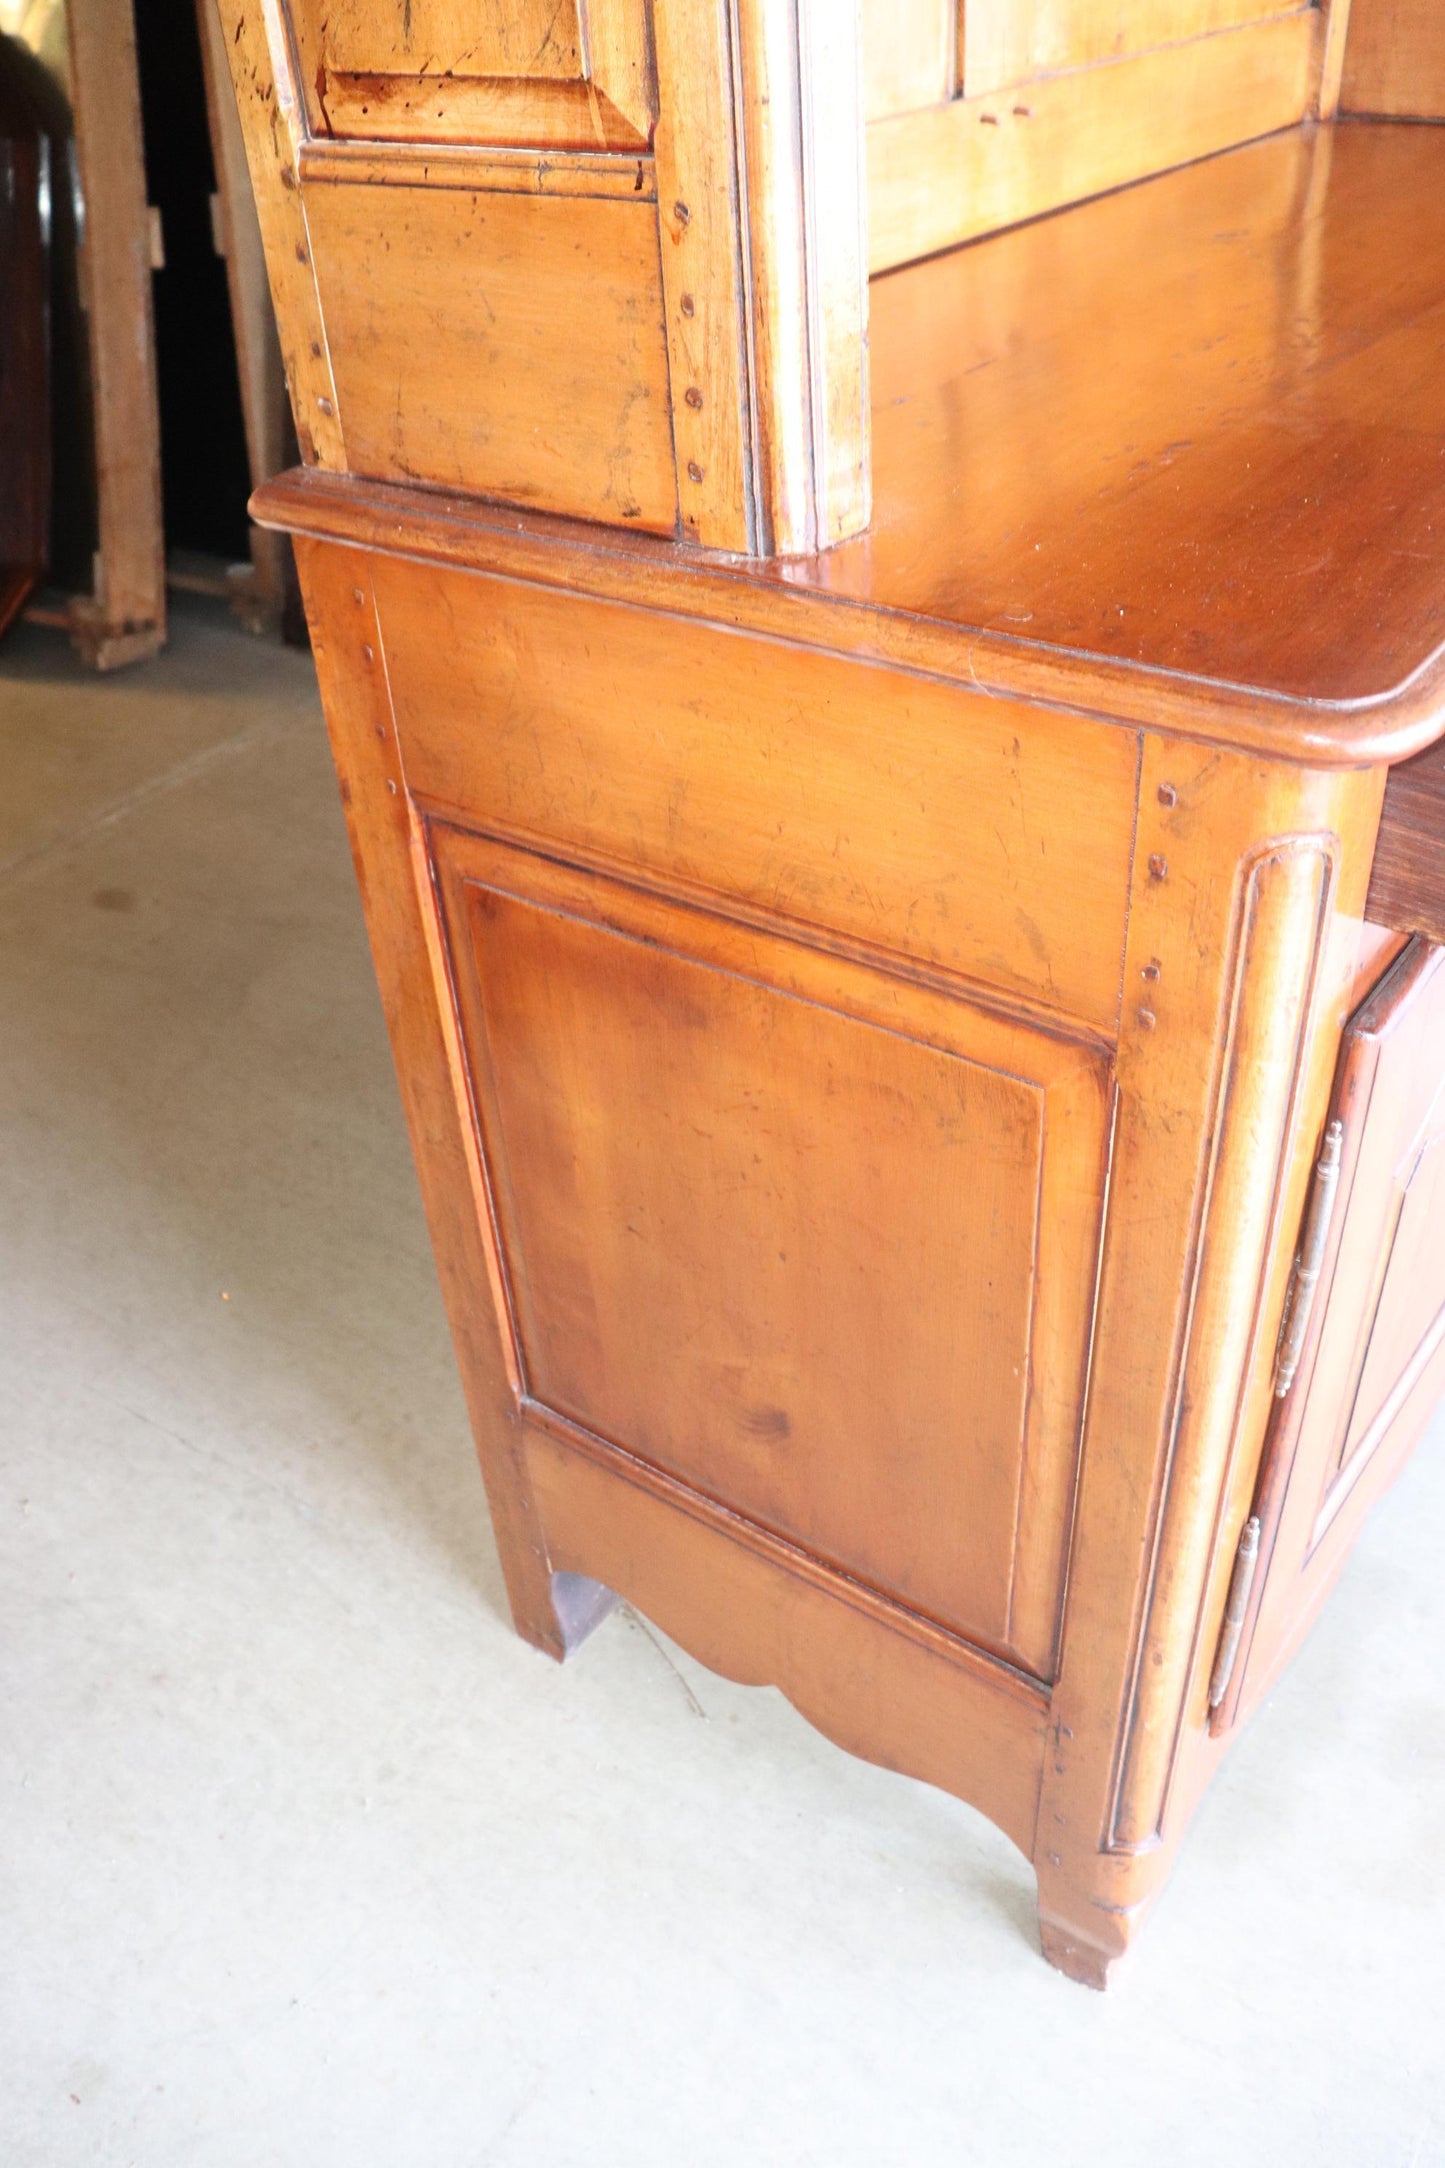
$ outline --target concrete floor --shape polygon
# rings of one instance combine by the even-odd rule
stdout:
[[[512,1636],[415,1192],[308,660],[254,643],[193,604],[158,663],[106,682],[84,676],[55,635],[24,629],[0,653],[0,1452],[0,1832],[0,2168],[454,2168],[711,2168],[914,2163],[1421,2168],[1445,2162],[1445,1429],[1381,1509],[1312,1644],[1235,1751],[1137,1952],[1106,1999],[1064,1982],[1036,1954],[1031,1873],[1001,1836],[959,1803],[833,1750],[780,1699],[720,1682],[624,1613],[561,1672]]]

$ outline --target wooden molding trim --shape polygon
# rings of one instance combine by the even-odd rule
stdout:
[[[656,165],[651,155],[627,156],[605,153],[445,145],[401,146],[368,141],[311,139],[300,147],[299,170],[303,183],[322,182],[399,186],[656,201]]]
[[[1445,645],[1397,687],[1370,700],[1313,701],[1030,642],[992,630],[891,613],[815,589],[795,589],[769,569],[728,562],[651,538],[611,532],[576,522],[515,513],[443,494],[297,469],[264,486],[252,499],[253,516],[266,525],[425,561],[438,561],[748,629],[803,646],[885,663],[978,691],[1323,768],[1404,761],[1445,734]]]

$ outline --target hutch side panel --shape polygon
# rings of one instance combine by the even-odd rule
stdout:
[[[655,205],[645,194],[550,194],[463,185],[413,185],[383,171],[375,180],[311,178],[305,191],[311,246],[350,467],[370,477],[430,482],[556,512],[670,533],[677,516],[669,379]]]
[[[977,95],[1167,47],[1300,12],[1300,0],[1132,0],[1122,7],[1117,0],[970,0],[963,12],[963,84],[968,95]]]
[[[1346,112],[1405,118],[1445,118],[1445,32],[1438,0],[1352,0],[1340,103]]]

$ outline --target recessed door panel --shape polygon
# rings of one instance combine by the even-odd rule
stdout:
[[[1262,1555],[1267,1562],[1242,1698],[1250,1702],[1268,1685],[1320,1606],[1373,1500],[1401,1467],[1445,1386],[1445,950],[1417,937],[1405,948],[1347,1026],[1330,1115],[1343,1125],[1338,1193],[1311,1328],[1291,1397],[1282,1407],[1275,1450],[1290,1456],[1275,1526],[1265,1525]]]
[[[526,1391],[530,1398],[1040,1676],[1052,1667],[1077,1450],[1106,1151],[1108,1066],[1100,1054],[865,969],[440,826],[433,831],[484,1154],[490,1173]]]
[[[634,150],[650,143],[656,107],[644,0],[410,0],[386,10],[364,0],[289,0],[311,125],[320,133],[348,137]]]

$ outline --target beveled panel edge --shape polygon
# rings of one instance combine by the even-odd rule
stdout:
[[[564,1446],[590,1459],[594,1464],[694,1518],[721,1535],[864,1613],[867,1617],[964,1669],[982,1684],[1042,1715],[1050,1705],[1050,1684],[1025,1669],[912,1608],[684,1481],[528,1393],[520,1399],[521,1414]]]
[[[906,671],[989,695],[1318,768],[1356,768],[1400,763],[1445,737],[1445,642],[1391,690],[1345,701],[1315,700],[1063,648],[801,587],[774,566],[552,515],[517,513],[490,501],[307,469],[292,469],[254,492],[249,510],[260,525],[422,562],[437,562],[650,608]]]
[[[990,1024],[1019,1028],[1083,1055],[1089,1062],[1111,1066],[1117,1053],[1118,1026],[1108,1030],[1070,1009],[1050,1006],[1023,993],[890,947],[874,944],[825,923],[791,916],[775,905],[762,906],[675,873],[663,875],[577,843],[530,831],[517,824],[490,822],[408,783],[408,794],[429,833],[435,827],[616,885],[653,903],[676,906],[969,1006]]]
[[[317,117],[337,139],[371,138],[411,145],[437,140],[468,144],[520,142],[559,149],[587,147],[633,153],[648,148],[650,131],[620,109],[610,97],[585,80],[533,79],[518,98],[519,79],[327,70]]]

